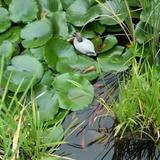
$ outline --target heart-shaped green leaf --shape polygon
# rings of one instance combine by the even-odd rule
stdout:
[[[77,73],[91,81],[92,80],[96,79],[98,75],[98,72],[97,65],[96,61],[89,57],[85,56],[83,56],[79,55],[77,59],[78,60],[72,61],[70,61],[66,59],[60,59],[57,64],[56,68],[58,72],[62,73],[71,72]]]
[[[35,58],[31,56],[27,55],[21,55],[13,57],[11,61],[11,65],[8,66],[5,71],[3,79],[4,85],[5,86],[8,79],[8,77],[12,76],[11,77],[8,89],[14,92],[16,91],[20,84],[21,86],[18,92],[22,92],[25,91],[29,84],[31,83],[31,87],[32,86],[38,82],[42,77],[43,73],[43,67],[41,63]]]
[[[0,40],[0,44],[5,40],[9,40],[11,42],[15,43],[19,43],[20,41],[20,34],[21,28],[17,26],[15,27],[13,27],[8,30],[2,34],[1,33]]]
[[[88,106],[92,102],[94,95],[94,89],[93,87],[88,80],[81,76],[77,74],[69,73],[64,73],[66,74],[62,74],[56,77],[53,83],[53,87],[55,88],[59,103],[59,107],[65,109],[74,111],[83,109],[84,108]]]
[[[61,11],[63,9],[62,6],[61,1],[59,0],[38,0],[40,4],[42,12],[48,11],[46,12],[52,12]]]
[[[9,18],[9,14],[7,10],[5,8],[1,7],[0,8],[0,33],[4,32],[5,31],[11,26],[11,22]]]
[[[143,22],[140,21],[136,26],[135,30],[136,40],[137,42],[141,44],[146,42],[146,41],[150,39],[151,41],[152,39],[152,38],[153,34],[149,32],[152,30],[150,29],[152,28],[148,26],[150,25],[147,25]]]
[[[108,35],[105,39],[104,41],[99,48],[99,52],[98,50],[99,53],[105,52],[109,50],[115,46],[118,42],[116,37],[112,35]]]
[[[94,0],[77,0],[73,2],[66,11],[68,21],[75,25],[76,26],[82,26],[89,20],[97,16],[99,12],[99,8],[98,10],[97,6],[92,9],[89,9],[94,2]],[[82,18],[79,18],[80,17]]]
[[[40,84],[44,85],[51,86],[51,84],[53,81],[55,76],[53,72],[51,70],[47,69],[47,70],[44,74],[40,82]]]
[[[46,86],[38,85],[38,87],[37,85],[35,89],[36,95],[36,100],[39,107],[39,109],[40,117],[41,121],[47,121],[53,119],[53,118],[58,111],[58,100],[55,94],[55,91],[52,89],[50,89]]]
[[[122,56],[122,53],[124,49],[124,47],[117,46],[107,52],[104,53],[99,55],[98,57],[98,61],[100,64],[101,68],[103,72],[116,71],[118,72],[123,71],[127,69],[129,65],[127,61],[128,59]]]
[[[66,0],[68,1],[64,0],[60,0],[64,9],[66,9],[76,0]]]
[[[54,142],[58,142],[63,138],[64,134],[64,130],[62,126],[63,125],[59,125],[57,126],[56,126],[49,128],[46,130],[41,138],[41,141],[42,139],[43,143],[48,144],[50,144]]]
[[[96,33],[94,31],[86,29],[87,30],[84,29],[81,34],[82,34],[83,37],[92,39],[92,38],[96,37]]]
[[[42,61],[44,60],[44,46],[41,47],[33,48],[30,49],[30,54],[36,58],[37,60]]]
[[[37,17],[38,7],[38,6],[35,0],[24,0],[26,1],[20,0],[12,0],[9,6],[10,16],[13,22],[29,22],[33,20]]]
[[[160,28],[160,21],[159,19],[160,15],[160,11],[159,13],[160,9],[160,5],[159,1],[156,1],[152,0],[154,1],[150,1],[146,4],[148,4],[148,7],[144,8],[142,12],[141,13],[140,17],[141,21],[145,22],[149,24],[153,27],[158,28]]]
[[[61,11],[56,11],[58,12],[53,12],[53,13],[50,19],[51,19],[51,21],[53,25],[54,30],[54,34],[60,36],[64,38],[68,38],[68,27],[66,17],[66,13]]]
[[[100,23],[102,24],[111,25],[115,25],[121,23],[125,20],[125,17],[126,19],[128,15],[127,13],[126,6],[123,0],[114,0],[110,1],[111,0],[107,1],[103,4],[101,6],[102,12],[101,10],[101,15],[104,15],[101,18]]]
[[[35,21],[26,25],[22,30],[21,33],[21,38],[25,40],[22,41],[22,45],[26,48],[32,48],[41,46],[47,42],[52,36],[52,26],[50,21],[44,18],[45,19]]]
[[[127,1],[129,5],[129,6],[136,7],[140,7],[140,1],[138,0],[129,0]]]
[[[98,22],[93,22],[89,24],[88,23],[87,29],[95,32],[99,34],[102,34],[105,30],[105,28],[106,30],[105,25],[103,25]]]
[[[3,42],[0,46],[0,56],[4,56],[5,58],[9,58],[10,59],[14,51],[14,47],[12,43],[11,42],[6,40],[7,41],[3,41]]]
[[[49,67],[55,70],[56,70],[56,65],[58,61],[58,59],[64,58],[73,61],[71,60],[75,61],[77,56],[72,45],[68,42],[60,38],[56,37],[53,38],[46,43],[45,48],[45,59],[48,64]]]

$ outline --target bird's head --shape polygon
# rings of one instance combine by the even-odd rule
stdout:
[[[73,36],[80,42],[82,42],[83,41],[82,36],[80,32],[75,32]]]

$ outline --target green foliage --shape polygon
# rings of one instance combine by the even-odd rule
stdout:
[[[116,127],[116,134],[121,134],[121,137],[126,136],[128,132],[128,131],[132,131],[132,135],[133,134],[143,137],[149,136],[149,138],[151,138],[156,142],[159,133],[160,123],[159,112],[160,114],[160,103],[159,99],[160,91],[160,81],[157,74],[157,69],[154,68],[146,71],[144,74],[140,74],[139,70],[134,68],[132,73],[132,77],[127,83],[123,83],[121,86],[120,91],[120,95],[119,100],[115,105],[113,109],[114,111],[119,124]]]
[[[14,51],[14,47],[12,43],[10,41],[6,40],[5,41],[4,40],[0,46],[0,54],[1,58],[3,55],[5,58],[9,58],[9,60],[12,56]]]
[[[102,69],[102,71],[106,72],[115,70],[121,72],[119,71],[123,71],[127,69],[130,64],[130,63],[127,62],[128,58],[127,56],[126,58],[124,53],[122,56],[122,53],[124,49],[124,47],[118,46],[115,47],[110,50],[105,52],[106,53],[101,54],[98,56],[98,60]]]
[[[57,99],[58,97],[59,107],[61,108],[74,111],[82,109],[88,106],[89,103],[90,105],[92,101],[94,96],[94,91],[93,87],[89,82],[89,81],[82,77],[77,74],[67,73],[61,75],[56,77],[53,82],[53,84],[52,84],[56,91]]]
[[[12,0],[9,6],[10,16],[11,20],[16,23],[21,22],[21,21],[25,23],[28,22],[32,21],[33,20],[37,17],[38,8],[37,4],[35,0],[29,0],[25,1],[17,0]]]
[[[5,8],[1,7],[0,8],[0,33],[4,32],[5,31],[11,26],[11,22],[9,18],[9,14],[7,10]]]
[[[30,23],[24,27],[21,31],[21,38],[25,40],[22,41],[22,45],[25,47],[23,48],[32,48],[41,46],[47,42],[52,36],[52,29],[50,21],[49,21],[46,19],[41,19],[43,20],[38,20],[31,23]]]
[[[3,78],[3,82],[2,80],[3,86],[5,86],[7,81],[8,77],[10,77],[9,87],[8,89],[14,92],[16,91],[20,83],[21,85],[19,91],[20,92],[22,92],[26,90],[30,83],[31,86],[38,82],[42,77],[44,71],[43,68],[42,64],[35,58],[31,56],[27,55],[20,55],[18,56],[13,57],[11,61],[11,65],[8,65],[4,73]]]
[[[56,65],[59,59],[65,59],[73,61],[76,59],[77,55],[75,53],[73,46],[68,42],[62,39],[62,38],[55,37],[53,38],[47,42],[45,48],[45,52],[44,56],[47,63],[48,63],[49,67],[55,70],[56,70]]]
[[[59,134],[63,134],[63,130],[59,122],[64,118],[68,110],[76,111],[88,106],[92,101],[94,97],[94,92],[93,87],[90,81],[95,80],[99,75],[100,69],[104,72],[112,71],[117,72],[127,70],[131,63],[132,56],[137,57],[153,66],[158,67],[160,63],[159,54],[159,33],[160,23],[159,18],[160,2],[156,0],[151,1],[147,0],[104,0],[43,0],[3,0],[0,7],[0,63],[1,67],[0,88],[6,94],[1,96],[1,107],[5,108],[6,114],[10,114],[10,119],[3,120],[4,114],[0,121],[2,127],[9,125],[9,136],[4,133],[8,128],[3,127],[0,131],[0,137],[4,138],[3,144],[2,148],[9,149],[6,153],[6,157],[12,153],[10,148],[17,124],[16,117],[20,112],[22,106],[27,103],[32,109],[32,111],[27,108],[24,119],[26,123],[22,129],[21,140],[19,144],[30,155],[32,159],[46,159],[51,157],[40,154],[43,149],[39,146],[47,146],[43,151],[47,151],[50,142],[54,148],[55,137],[59,138]],[[151,78],[151,82],[146,81],[146,77],[139,75],[138,77],[131,79],[130,84],[135,90],[131,93],[127,92],[129,90],[124,90],[124,95],[119,96],[123,100],[126,96],[130,102],[124,101],[121,102],[121,107],[117,108],[117,115],[119,115],[119,121],[124,125],[132,127],[137,123],[137,113],[139,113],[139,101],[130,99],[130,97],[134,98],[139,97],[142,102],[147,106],[153,101],[159,105],[155,95],[159,93],[157,89],[153,90],[152,87],[159,88],[157,84]],[[93,41],[97,54],[97,58],[83,56],[75,50],[72,44],[69,40],[75,31],[81,32],[83,36]],[[150,112],[154,110],[158,113],[160,112],[154,105],[150,108],[146,107],[142,115],[150,116]],[[155,113],[153,118],[157,127],[160,122],[159,118]],[[9,109],[14,107],[14,103],[17,110],[12,113]],[[135,43],[138,47],[137,52],[134,52],[134,47]],[[50,126],[55,126],[55,128],[49,128],[46,123],[50,123]],[[144,88],[138,84],[144,82]],[[147,90],[147,84],[152,88]],[[32,152],[30,146],[35,146]],[[34,102],[26,103],[32,99]],[[27,137],[27,142],[22,140]],[[7,100],[13,96],[13,100]],[[126,86],[131,90],[129,84]],[[138,93],[136,89],[143,93]],[[147,96],[148,91],[151,96]],[[49,136],[49,139],[43,138]],[[135,20],[135,25],[132,20]],[[132,108],[134,106],[138,107]]]

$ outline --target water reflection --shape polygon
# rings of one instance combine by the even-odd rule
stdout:
[[[105,75],[103,80],[98,80],[95,84],[95,92],[96,90],[95,100],[91,106],[82,111],[75,112],[68,115],[63,124],[64,128],[67,128],[72,121],[77,118],[77,122],[71,129],[69,133],[72,133],[71,135],[65,137],[66,144],[61,145],[58,151],[56,151],[56,154],[69,157],[76,160],[156,160],[160,159],[160,154],[155,145],[153,141],[149,140],[141,140],[132,138],[128,139],[119,139],[114,137],[113,135],[114,119],[111,117],[106,115],[106,109],[99,104],[96,100],[101,97],[110,104],[112,100],[116,100],[118,97],[118,87],[119,81],[124,78],[124,74],[118,73],[120,74],[113,74],[109,73]],[[74,130],[73,134],[72,130]]]

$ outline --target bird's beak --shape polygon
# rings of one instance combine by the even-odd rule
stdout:
[[[66,40],[69,42],[73,42],[74,37],[71,37]]]

